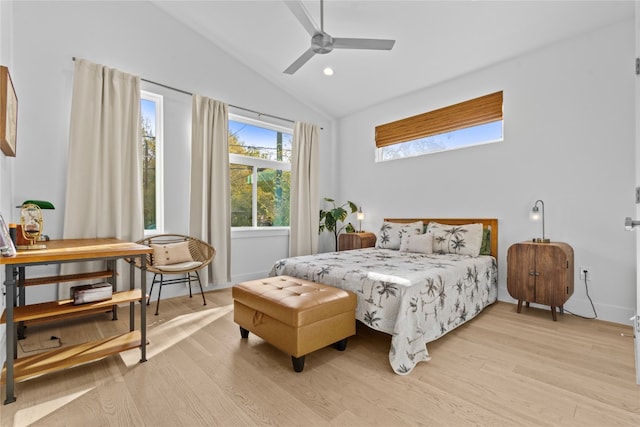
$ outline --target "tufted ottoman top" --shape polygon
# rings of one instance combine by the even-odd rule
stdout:
[[[326,285],[288,276],[277,276],[236,284],[232,289],[233,299],[257,311],[265,314],[286,324],[298,327],[313,323],[345,312],[355,310],[356,304],[356,296],[351,292]]]

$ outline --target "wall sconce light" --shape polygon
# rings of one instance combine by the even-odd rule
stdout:
[[[534,238],[532,242],[541,243],[549,243],[551,240],[545,237],[545,233],[544,202],[541,200],[537,200],[534,205],[532,209],[530,214],[530,218],[535,221],[542,219],[542,238]],[[541,204],[541,212],[538,205]]]
[[[361,209],[361,207],[359,207],[359,209],[357,212],[357,219],[359,223],[359,228],[358,232],[360,233],[362,232],[362,228],[361,224],[363,219],[364,221],[364,214]]]

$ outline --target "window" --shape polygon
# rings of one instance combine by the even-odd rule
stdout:
[[[163,96],[141,90],[142,152],[142,171],[143,193],[144,227],[145,233],[150,234],[163,231],[163,199],[162,176],[163,113]]]
[[[231,227],[289,227],[290,191],[290,162],[292,139],[292,130],[263,122],[230,115],[229,129],[230,177],[231,205]]]
[[[492,94],[470,100],[415,116],[382,125],[376,127],[376,137],[377,157],[378,161],[383,161],[414,156],[493,142],[501,141],[503,137],[503,115],[502,111],[503,97],[503,92],[497,92]]]

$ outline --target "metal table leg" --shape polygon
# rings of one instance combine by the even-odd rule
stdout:
[[[14,387],[14,362],[17,350],[16,345],[16,327],[14,321],[14,307],[16,296],[16,277],[19,271],[12,265],[6,265],[5,269],[6,305],[6,365],[5,392],[6,396],[4,404],[15,402]]]
[[[141,291],[140,312],[140,319],[141,323],[140,327],[141,335],[141,357],[140,361],[141,363],[146,361],[146,309],[146,277],[147,279],[146,255],[142,254],[140,257]],[[132,263],[132,269],[134,268]]]

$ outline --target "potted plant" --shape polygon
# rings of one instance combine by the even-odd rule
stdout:
[[[334,234],[334,242],[335,250],[338,251],[338,236],[343,230],[346,232],[353,232],[356,230],[350,222],[341,226],[339,223],[343,223],[349,214],[354,213],[359,209],[356,204],[350,201],[345,202],[337,207],[334,199],[325,197],[324,201],[331,203],[332,208],[327,210],[323,209],[320,210],[319,234],[326,230]]]

